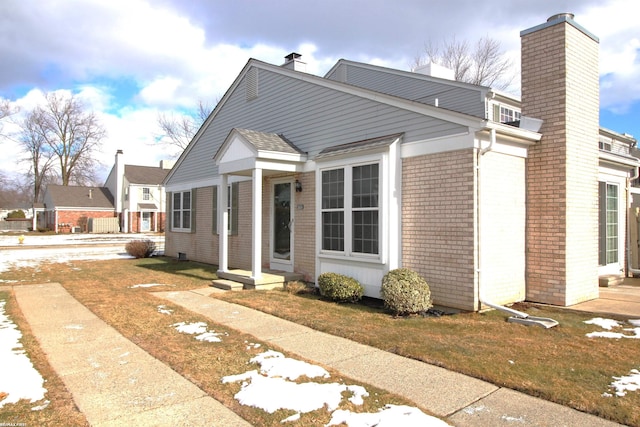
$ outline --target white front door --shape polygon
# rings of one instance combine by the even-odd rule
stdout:
[[[294,235],[293,231],[294,215],[294,190],[294,185],[293,180],[279,181],[272,183],[271,221],[270,230],[270,268],[276,270],[293,271],[293,249]]]
[[[141,228],[140,232],[149,232],[151,229],[151,212],[142,212]]]

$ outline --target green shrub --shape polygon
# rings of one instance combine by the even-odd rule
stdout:
[[[336,273],[323,273],[318,278],[318,285],[322,296],[338,302],[356,302],[360,300],[364,294],[364,287],[354,278],[344,275]]]
[[[24,219],[27,217],[26,216],[23,210],[15,210],[9,213],[8,213],[6,218],[11,219],[19,218],[20,219]]]
[[[419,313],[423,313],[430,309],[432,305],[430,289],[425,279],[420,276],[417,272],[406,268],[402,268],[390,271],[383,277],[381,289],[381,294],[385,308],[393,312],[397,315],[403,315]]]
[[[127,243],[125,247],[126,252],[130,255],[136,258],[146,258],[151,256],[156,249],[156,246],[154,242],[148,239],[143,240],[133,240]]]

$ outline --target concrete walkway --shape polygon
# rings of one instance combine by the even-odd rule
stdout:
[[[164,364],[151,356],[94,315],[70,295],[60,284],[48,284],[13,287],[19,305],[48,359],[71,393],[76,404],[92,426],[140,425],[149,426],[181,425],[238,426],[249,424]],[[297,355],[334,369],[351,378],[401,395],[457,426],[517,425],[536,426],[613,426],[617,424],[552,403],[453,372],[330,335],[238,305],[209,297],[216,289],[204,288],[192,291],[158,292],[153,294],[220,323],[252,335],[261,341],[277,345],[291,355]]]
[[[640,318],[640,279],[634,278],[626,278],[622,285],[607,287],[599,287],[599,298],[567,307],[567,309],[571,310],[597,313],[603,316],[609,316],[619,318],[620,316],[627,317]]]
[[[73,396],[73,400],[92,426],[203,426],[249,426],[247,422],[166,365],[151,356],[97,317],[75,299],[58,283],[40,285],[20,286],[13,287],[19,306],[50,363]]]
[[[354,380],[370,384],[403,396],[457,426],[511,426],[515,425],[538,426],[613,426],[618,424],[559,405],[428,364],[406,358],[321,332],[242,306],[225,302],[208,296],[215,292],[222,292],[211,287],[191,291],[169,292],[158,292],[153,294],[207,317],[212,321],[252,335],[258,339],[278,346],[287,352],[335,369]]]

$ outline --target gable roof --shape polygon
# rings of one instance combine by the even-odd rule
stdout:
[[[414,113],[428,117],[432,119],[445,121],[454,125],[476,129],[485,128],[487,119],[442,108],[393,95],[314,75],[263,62],[255,59],[250,59],[200,128],[186,149],[182,152],[175,165],[164,180],[165,185],[169,184],[174,174],[181,168],[182,164],[189,155],[191,151],[207,130],[210,125],[222,110],[251,69],[263,70],[290,79],[294,82],[302,82],[333,90],[338,94],[351,95],[367,101],[378,103],[393,108],[397,108],[407,112]]]
[[[55,207],[91,208],[108,209],[114,209],[113,197],[108,189],[104,187],[70,186],[56,185],[51,184],[47,188],[48,198],[52,201]]]
[[[170,170],[157,167],[130,165],[125,165],[125,176],[129,183],[134,184],[161,185]]]

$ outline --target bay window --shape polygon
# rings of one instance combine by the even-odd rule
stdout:
[[[347,255],[379,255],[379,231],[380,227],[379,202],[379,163],[353,165],[325,170],[321,174],[321,247],[324,252],[335,252]]]

